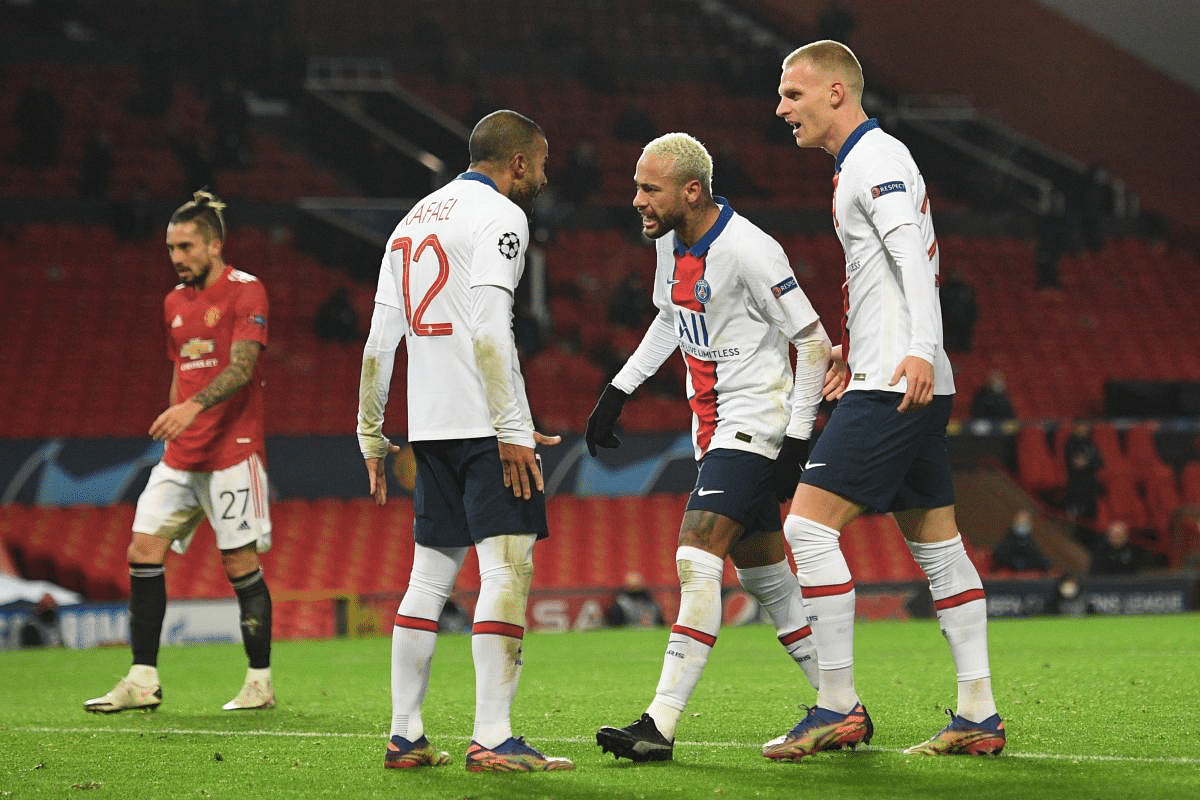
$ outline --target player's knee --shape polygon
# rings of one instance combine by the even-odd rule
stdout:
[[[253,543],[239,548],[221,551],[222,563],[226,574],[231,580],[258,570],[260,565],[256,549]]]
[[[532,534],[515,534],[492,537],[477,544],[477,555],[479,559],[481,582],[494,582],[507,590],[527,594],[531,585],[533,573],[532,549],[536,537]]]
[[[127,548],[127,559],[128,563],[153,564],[162,564],[170,545],[168,540],[146,534],[134,533]]]
[[[793,553],[797,577],[803,585],[813,585],[842,583],[850,579],[849,570],[840,549],[838,531],[805,518],[790,514],[784,524],[784,532]]]
[[[682,587],[706,581],[719,583],[723,575],[724,565],[724,559],[703,549],[691,546],[679,546],[676,553],[676,563],[678,576]]]

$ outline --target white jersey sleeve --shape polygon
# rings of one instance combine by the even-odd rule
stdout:
[[[845,251],[846,273],[845,291],[849,378],[848,390],[879,390],[903,393],[907,389],[906,378],[893,387],[888,384],[898,365],[907,355],[917,355],[934,365],[934,394],[946,395],[955,393],[951,367],[943,346],[941,314],[936,291],[941,262],[925,182],[905,145],[870,122],[863,125],[839,156],[839,169],[835,177],[833,214],[835,229]]]
[[[677,349],[678,344],[674,331],[674,325],[671,316],[661,311],[652,322],[635,351],[611,382],[618,389],[629,395],[656,372]]]
[[[394,366],[395,353],[404,335],[404,320],[400,310],[387,304],[377,303],[373,313],[370,331],[364,349],[360,380],[357,432],[361,452],[364,458],[386,458],[389,441],[383,433],[385,413]]]

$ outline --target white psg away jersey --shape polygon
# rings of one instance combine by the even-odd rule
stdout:
[[[941,313],[936,288],[939,277],[939,254],[925,182],[906,147],[871,120],[861,124],[843,145],[835,166],[833,213],[835,229],[845,252],[846,280],[843,290],[849,339],[848,361],[850,381],[846,390],[883,390],[903,393],[907,387],[905,378],[893,387],[887,385],[900,362],[909,354],[918,355],[933,363],[935,395],[951,395],[955,391],[951,367],[943,345]],[[918,227],[924,252],[914,255],[915,270],[907,287],[898,268],[884,246],[883,238],[891,231],[907,223]]]
[[[498,286],[514,293],[523,271],[529,227],[525,213],[481,174],[467,172],[418,202],[392,232],[380,271],[375,302],[402,310],[406,328],[404,332],[408,354],[407,382],[409,439],[414,441],[472,438],[496,435],[485,392],[484,380],[507,382],[506,397],[519,405],[522,418],[532,424],[515,354],[509,375],[482,376],[474,353],[471,302],[471,287]]]
[[[710,449],[725,448],[754,452],[775,459],[785,433],[798,438],[809,439],[820,391],[793,412],[791,398],[794,382],[788,344],[819,318],[798,283],[784,251],[774,239],[738,213],[722,198],[716,198],[722,209],[715,225],[691,248],[686,250],[673,234],[656,239],[657,261],[652,300],[660,311],[639,348],[612,382],[617,388],[631,392],[654,373],[672,351],[648,346],[654,340],[661,344],[673,339],[687,365],[687,395],[693,414],[693,439],[698,460]]]

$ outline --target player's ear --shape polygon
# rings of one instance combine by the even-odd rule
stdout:
[[[831,107],[835,108],[840,107],[847,97],[848,93],[844,84],[840,81],[834,81],[829,88],[829,92]]]
[[[528,160],[525,154],[521,152],[515,152],[510,159],[510,169],[514,177],[519,179],[523,177],[528,168]]]

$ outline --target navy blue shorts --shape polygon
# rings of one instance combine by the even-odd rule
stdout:
[[[903,394],[883,391],[849,391],[841,398],[812,449],[800,482],[827,490],[876,512],[939,508],[954,504],[954,491],[946,444],[946,427],[950,418],[953,396],[935,396],[929,406],[902,415],[896,411]]]
[[[530,500],[514,496],[511,488],[505,486],[496,437],[470,439],[411,442],[417,466],[414,495],[414,534],[417,544],[433,547],[463,547],[493,536],[518,533],[536,533],[539,540],[548,536],[545,495],[534,487]]]
[[[700,510],[720,514],[742,525],[746,533],[782,530],[781,505],[771,488],[774,461],[758,454],[730,449],[718,449],[707,452],[700,462],[696,484],[688,499],[686,510]]]

